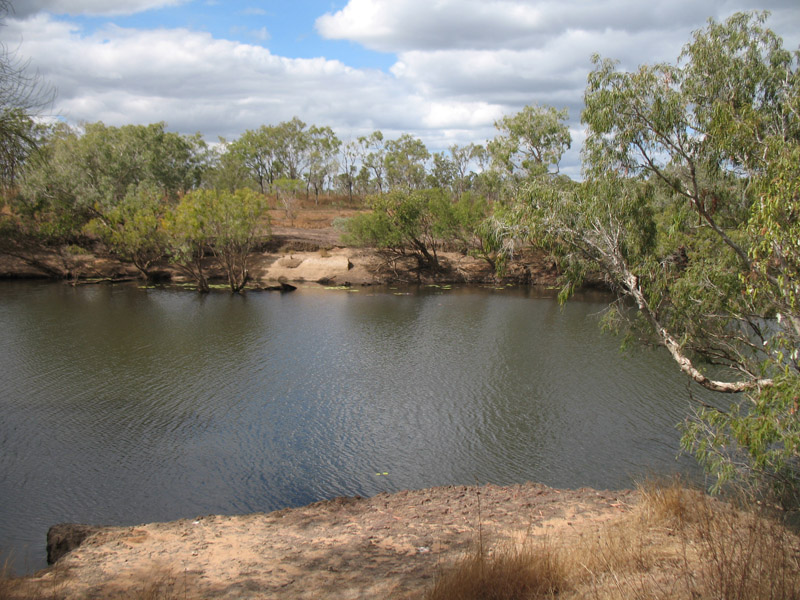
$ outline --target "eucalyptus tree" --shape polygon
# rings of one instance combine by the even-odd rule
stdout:
[[[523,235],[557,254],[565,276],[564,297],[589,274],[599,272],[622,300],[631,300],[639,310],[633,313],[620,302],[609,315],[607,323],[666,348],[690,381],[724,395],[712,406],[701,404],[684,426],[683,442],[717,478],[716,488],[732,480],[770,489],[794,507],[800,502],[800,421],[797,416],[800,393],[800,306],[797,301],[800,284],[800,232],[797,213],[800,169],[800,52],[784,50],[781,39],[764,26],[766,13],[736,14],[723,23],[712,22],[693,35],[676,64],[643,65],[633,72],[620,72],[612,61],[596,58],[588,80],[583,121],[588,127],[584,183],[564,186],[539,178],[527,187],[513,217],[498,228],[510,234]]]
[[[269,236],[269,221],[267,215],[267,203],[264,195],[245,188],[233,192],[213,190],[200,190],[190,193],[202,197],[195,200],[207,207],[210,213],[207,223],[210,231],[212,242],[210,248],[219,265],[224,269],[230,289],[234,293],[240,292],[249,280],[248,264],[251,253],[259,241]]]
[[[471,185],[471,180],[474,173],[471,167],[476,164],[479,164],[485,152],[485,148],[483,146],[470,143],[464,146],[460,146],[455,144],[449,147],[450,158],[455,171],[454,178],[454,194],[459,198]]]
[[[311,136],[306,123],[294,116],[291,120],[282,122],[273,128],[277,156],[282,168],[282,176],[294,180],[301,180],[308,165],[311,142]]]
[[[91,219],[107,222],[106,215],[124,200],[132,187],[145,183],[156,189],[165,201],[171,202],[200,183],[205,149],[199,137],[188,137],[166,131],[164,123],[110,127],[101,123],[85,124],[85,131],[81,132],[62,125],[56,128],[37,153],[29,161],[20,185],[21,212],[28,214],[47,231],[47,221],[51,225],[72,223],[74,236]]]
[[[14,185],[20,166],[36,147],[38,138],[37,128],[32,118],[51,103],[55,94],[53,89],[44,82],[38,74],[30,69],[28,64],[16,56],[15,51],[0,43],[0,184],[5,189]],[[0,28],[13,5],[7,0],[0,0]]]
[[[198,192],[184,195],[178,204],[169,210],[162,221],[167,245],[167,249],[171,262],[196,283],[198,293],[206,293],[210,292],[205,260],[206,250],[213,241],[210,227],[208,223],[211,209],[208,195]]]
[[[0,188],[4,193],[0,201],[4,200],[6,195],[10,195],[14,191],[20,175],[24,167],[41,142],[46,128],[38,124],[33,117],[21,109],[15,109],[7,108],[0,113],[0,175]]]
[[[447,152],[438,152],[431,155],[431,167],[428,176],[429,187],[440,187],[450,190],[456,200],[471,187],[473,178],[475,174],[472,167],[477,165],[482,154],[485,150],[482,146],[471,143],[464,146],[454,144],[449,147]]]
[[[362,187],[365,187],[363,182],[371,177],[374,181],[379,193],[384,192],[385,182],[385,157],[386,151],[383,133],[379,130],[377,130],[368,136],[364,136],[357,138],[362,149],[361,154],[362,169],[359,173],[358,179],[362,181]]]
[[[357,172],[356,164],[360,155],[360,147],[357,141],[353,140],[349,140],[340,146],[340,155],[341,159],[339,162],[342,172],[339,174],[338,179],[346,191],[348,196],[348,200],[352,203],[353,197],[353,191],[356,180]]]
[[[85,229],[98,237],[112,253],[133,264],[146,281],[152,279],[152,265],[164,257],[167,250],[167,241],[162,221],[168,208],[160,190],[150,182],[143,182],[136,186],[131,186],[123,199],[106,212],[103,219],[95,218],[88,223]]]
[[[207,250],[213,255],[218,265],[225,273],[231,291],[235,293],[241,291],[249,280],[248,261],[251,252],[259,240],[269,235],[269,225],[266,215],[266,198],[261,194],[247,188],[234,191],[201,189],[186,193],[180,201],[164,218],[164,227],[169,253],[174,264],[195,281],[199,292],[204,293],[210,291],[205,258]]]
[[[431,167],[429,172],[426,177],[427,187],[433,188],[437,187],[450,190],[453,189],[456,176],[456,167],[445,152],[436,152],[430,155],[431,161]]]
[[[333,177],[339,166],[336,158],[341,146],[341,142],[330,127],[324,127],[312,126],[308,131],[308,169],[306,177],[309,186],[313,187],[315,196],[315,204],[318,204],[319,194],[323,189],[327,180]]]
[[[547,106],[530,105],[525,107],[517,114],[504,117],[494,124],[501,134],[488,143],[488,151],[492,158],[493,165],[501,171],[519,180],[523,180],[548,173],[557,173],[562,154],[571,146],[571,137],[566,122],[568,115],[566,109],[560,110]]]
[[[429,152],[422,141],[408,134],[403,134],[398,139],[386,141],[385,146],[384,164],[387,184],[392,189],[421,189],[425,186],[426,170],[426,163],[430,156]]]
[[[371,212],[359,214],[345,222],[345,243],[363,246],[372,246],[384,251],[392,258],[411,256],[417,260],[418,270],[430,269],[434,274],[441,270],[439,251],[454,225],[453,205],[445,191],[439,188],[419,190],[398,189],[370,197],[368,201]]]
[[[280,137],[276,126],[261,125],[258,129],[245,131],[239,138],[226,145],[226,151],[221,158],[224,166],[235,173],[237,164],[242,165],[256,183],[259,190],[262,194],[270,193],[275,180],[282,176],[283,167],[279,145]]]
[[[256,189],[263,192],[261,183],[253,173],[241,151],[241,146],[237,147],[236,142],[229,142],[221,137],[218,143],[209,146],[207,165],[203,171],[202,184],[198,187],[227,190],[232,192],[237,189],[247,187]]]

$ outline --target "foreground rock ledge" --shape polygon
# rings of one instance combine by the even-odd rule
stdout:
[[[181,598],[391,598],[418,597],[439,570],[476,546],[481,530],[485,547],[504,541],[518,542],[531,537],[580,535],[630,509],[633,491],[557,490],[536,483],[503,487],[490,485],[481,487],[452,486],[378,495],[371,498],[339,498],[299,508],[240,516],[211,516],[130,527],[103,527],[89,532],[80,545],[60,558],[56,565],[30,578],[31,585],[56,585],[64,598],[126,598],[161,586]]]

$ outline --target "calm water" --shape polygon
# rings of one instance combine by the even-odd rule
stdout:
[[[132,524],[209,514],[267,511],[340,495],[360,495],[437,485],[537,481],[560,487],[622,488],[642,474],[691,468],[689,459],[678,460],[677,424],[687,414],[686,383],[666,354],[655,352],[620,353],[617,339],[600,333],[596,318],[604,306],[602,297],[573,302],[564,307],[531,291],[426,288],[405,296],[389,289],[351,292],[306,288],[290,294],[200,295],[182,291],[4,282],[0,292],[0,548],[13,551],[23,569],[43,567],[45,530],[52,524],[67,521],[101,524]]]

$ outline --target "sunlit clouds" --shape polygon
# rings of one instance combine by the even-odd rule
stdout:
[[[53,111],[71,122],[102,120],[110,125],[166,121],[171,130],[232,138],[249,129],[298,116],[309,124],[330,125],[343,139],[381,129],[389,137],[406,132],[420,138],[434,151],[452,144],[481,143],[494,136],[494,121],[533,102],[569,109],[571,128],[579,133],[583,92],[593,53],[618,59],[623,68],[660,61],[674,62],[691,31],[703,27],[709,17],[722,19],[744,6],[732,1],[677,0],[671,3],[643,3],[638,0],[562,1],[488,0],[351,0],[331,10],[331,2],[320,2],[316,16],[307,23],[321,49],[317,57],[283,56],[269,49],[275,11],[292,11],[290,3],[241,2],[227,12],[242,19],[222,35],[196,25],[191,11],[210,8],[206,0],[31,0],[17,3],[0,37],[59,91]],[[796,47],[800,36],[800,10],[795,3],[776,1],[758,3],[774,12],[768,24],[785,37],[787,47]],[[391,58],[388,69],[357,68],[325,52],[325,47],[384,53]],[[562,171],[578,174],[578,144],[565,157]],[[159,24],[158,15],[169,8],[174,16],[169,26]],[[88,15],[107,19],[90,28],[81,19]],[[136,13],[151,20],[131,23],[122,16]],[[185,23],[175,27],[175,12],[186,13]]]

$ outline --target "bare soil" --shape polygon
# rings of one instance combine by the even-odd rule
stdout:
[[[319,282],[328,285],[367,285],[393,283],[484,283],[498,281],[487,261],[457,252],[442,252],[439,256],[442,266],[441,272],[420,271],[415,258],[391,256],[374,249],[345,247],[341,241],[341,232],[332,226],[336,219],[349,217],[360,211],[354,209],[315,205],[310,200],[289,214],[284,210],[270,210],[271,237],[249,256],[249,271],[253,288],[270,286],[278,281],[293,282]],[[134,267],[104,253],[100,245],[89,248],[70,248],[34,249],[0,254],[0,278],[56,278],[76,283],[137,278],[138,274]],[[556,283],[557,271],[554,263],[545,255],[529,252],[519,256],[510,266],[503,281],[551,286]],[[187,281],[186,276],[174,266],[165,262],[155,267],[162,279],[179,283]],[[211,281],[223,282],[224,275],[209,256],[205,265]]]
[[[371,498],[340,498],[277,512],[239,516],[205,516],[166,523],[104,528],[87,539],[81,546],[61,558],[55,566],[28,578],[28,594],[35,589],[57,589],[59,598],[119,598],[144,597],[157,586],[169,598],[261,598],[292,599],[419,598],[441,571],[482,543],[488,548],[500,542],[520,542],[534,538],[559,539],[594,535],[600,526],[629,511],[636,493],[630,491],[558,490],[532,483],[505,487],[489,485],[481,487],[452,486],[378,495]]]

